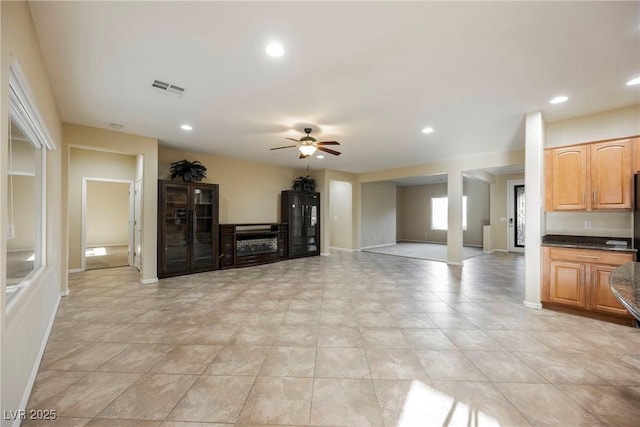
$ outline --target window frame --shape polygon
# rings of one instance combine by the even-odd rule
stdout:
[[[46,267],[47,229],[46,225],[47,185],[47,151],[52,151],[56,149],[49,132],[38,110],[28,83],[18,62],[14,61],[9,68],[9,125],[13,122],[27,138],[39,155],[35,155],[35,185],[34,189],[37,195],[35,205],[36,212],[35,217],[36,221],[34,235],[34,268],[16,285],[17,289],[10,298],[7,289],[7,276],[3,277],[6,305],[7,309],[14,306],[26,289],[40,277]],[[7,241],[7,230],[3,230],[3,238]],[[2,172],[8,175],[14,171],[8,170]]]

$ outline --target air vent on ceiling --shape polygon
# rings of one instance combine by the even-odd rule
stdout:
[[[167,83],[159,80],[155,80],[152,84],[152,88],[157,91],[164,94],[173,96],[180,97],[185,93],[186,89],[182,87],[173,84]]]

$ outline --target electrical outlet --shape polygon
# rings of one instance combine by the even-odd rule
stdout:
[[[13,239],[15,236],[15,230],[13,225],[11,224],[8,225],[7,234],[7,238],[9,239]]]
[[[584,228],[586,229],[590,229],[592,228],[592,224],[591,221],[584,221]]]

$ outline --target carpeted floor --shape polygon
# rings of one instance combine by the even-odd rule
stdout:
[[[123,245],[121,246],[113,246],[101,247],[87,248],[85,253],[86,259],[86,270],[108,268],[128,266],[128,245]]]
[[[363,252],[367,252],[413,258],[438,261],[447,262],[447,245],[443,244],[408,242],[399,242],[393,245],[367,249],[363,249]],[[465,246],[463,249],[463,259],[467,259],[483,254],[482,248]]]

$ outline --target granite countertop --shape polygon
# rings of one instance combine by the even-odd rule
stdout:
[[[632,262],[623,265],[615,269],[611,274],[609,279],[610,283],[610,288],[616,297],[639,322],[640,320],[640,263]]]
[[[631,238],[596,237],[592,236],[579,236],[557,235],[546,235],[542,237],[542,246],[547,246],[571,248],[601,250],[627,252],[638,252],[632,246]]]

